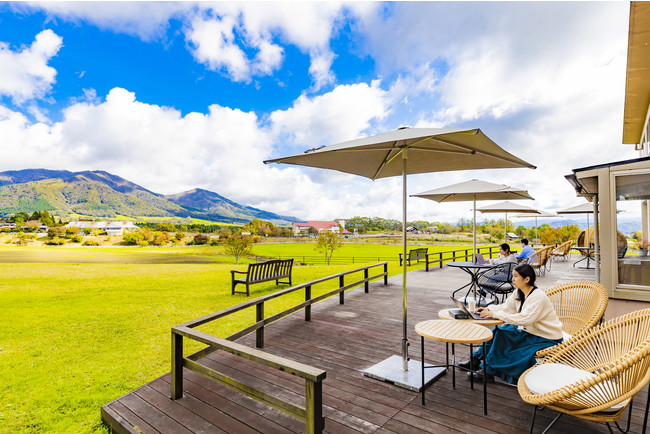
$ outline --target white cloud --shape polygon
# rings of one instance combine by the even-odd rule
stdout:
[[[229,76],[235,81],[250,81],[250,67],[249,62],[245,54],[234,41],[235,37],[233,30],[235,18],[226,16],[218,19],[209,19],[197,18],[192,21],[190,30],[185,33],[190,44],[193,54],[198,61],[207,65],[209,69],[217,71],[223,68],[227,71]]]
[[[331,69],[335,56],[329,45],[330,39],[345,11],[355,14],[361,14],[373,6],[356,6],[348,7],[336,2],[242,2],[238,3],[212,3],[199,13],[202,18],[194,18],[185,31],[187,40],[191,42],[192,52],[198,61],[206,64],[213,70],[225,69],[234,81],[248,81],[252,75],[269,75],[281,67],[284,52],[279,42],[295,45],[303,52],[309,54],[311,62],[309,72],[314,83],[313,87],[315,91],[334,82],[334,76]],[[257,51],[252,61],[245,51]]]
[[[380,83],[377,79],[370,84],[362,83],[351,85],[339,85],[330,92],[312,98],[302,95],[294,103],[292,107],[284,111],[276,111],[269,115],[276,135],[286,137],[302,150],[323,144],[329,144],[354,138],[370,127],[372,123],[384,118],[388,113],[389,109],[386,92],[380,88]]]
[[[12,51],[8,43],[0,42],[0,96],[5,95],[10,96],[15,103],[20,104],[26,101],[43,97],[50,91],[55,81],[57,71],[48,64],[49,60],[57,54],[62,45],[62,39],[50,29],[42,31],[36,35],[35,40],[29,47],[24,47],[19,51]]]
[[[102,29],[109,29],[116,32],[137,36],[146,41],[156,40],[163,37],[169,25],[169,20],[173,17],[178,15],[195,7],[195,3],[187,2],[139,2],[135,1],[115,2],[89,2],[81,1],[59,2],[42,1],[38,2],[13,3],[12,7],[18,11],[28,11],[38,9],[44,10],[48,15],[74,22],[87,21]]]

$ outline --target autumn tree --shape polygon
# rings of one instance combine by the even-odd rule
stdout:
[[[342,246],[342,237],[339,232],[332,231],[327,229],[324,229],[318,233],[317,239],[317,243],[315,249],[319,252],[324,254],[326,259],[326,264],[330,265],[332,255],[334,251]]]
[[[236,260],[236,264],[239,264],[239,259],[243,256],[251,253],[252,244],[253,240],[251,236],[246,235],[242,235],[238,233],[227,238],[225,242],[225,253],[228,255],[234,256]]]

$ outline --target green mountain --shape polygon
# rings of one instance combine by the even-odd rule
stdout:
[[[29,213],[36,211],[47,210],[57,215],[68,217],[80,215],[97,218],[112,218],[123,216],[134,218],[153,217],[187,217],[227,223],[246,223],[255,218],[272,221],[277,224],[302,221],[294,217],[282,216],[269,212],[241,205],[210,191],[199,189],[168,196],[155,193],[120,177],[103,171],[90,171],[76,172],[39,169],[28,169],[24,170],[0,172],[0,216],[7,216],[21,211]]]

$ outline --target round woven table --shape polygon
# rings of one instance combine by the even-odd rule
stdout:
[[[425,368],[436,367],[441,367],[429,365],[425,367],[424,356],[424,350],[425,338],[452,344],[452,362],[450,365],[447,355],[447,363],[444,367],[452,367],[452,385],[455,390],[455,367],[456,369],[454,344],[470,344],[470,358],[473,344],[482,344],[483,348],[483,364],[485,367],[485,342],[492,338],[492,333],[490,329],[476,323],[476,321],[453,321],[442,319],[437,320],[429,320],[420,322],[415,325],[415,330],[421,337],[421,356],[422,382],[422,404],[425,405],[425,395],[424,372]],[[484,412],[487,416],[487,388],[486,377],[484,374],[483,378]],[[470,377],[471,381],[471,386],[473,389],[473,377]]]

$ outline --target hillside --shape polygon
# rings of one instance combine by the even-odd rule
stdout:
[[[102,171],[90,171],[76,172],[39,169],[28,169],[24,170],[0,172],[0,216],[7,216],[21,211],[29,213],[36,211],[47,210],[62,217],[85,216],[96,218],[114,218],[121,216],[132,218],[161,217],[187,217],[226,223],[246,223],[255,218],[272,221],[277,224],[299,221],[296,217],[284,216],[238,204],[211,191],[199,189],[167,196],[153,192],[118,176]]]

